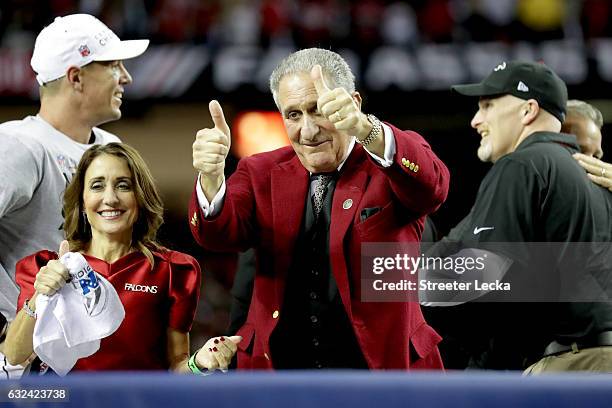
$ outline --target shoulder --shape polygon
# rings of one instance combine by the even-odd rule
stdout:
[[[549,142],[541,142],[532,144],[526,148],[514,152],[504,157],[497,162],[494,167],[498,167],[499,171],[510,172],[516,172],[522,174],[535,174],[547,179],[550,174],[559,172],[574,171],[577,166],[576,163],[567,147],[559,143]]]
[[[28,116],[20,120],[12,120],[0,124],[0,134],[4,135],[13,136],[21,139],[30,140],[45,140],[49,132],[48,127],[34,116]]]
[[[32,129],[36,128],[38,124],[36,120],[34,120],[32,116],[28,116],[23,119],[19,120],[13,120],[4,122],[0,124],[0,132],[5,133],[10,133],[8,134],[14,133],[25,132]]]
[[[11,163],[11,166],[16,165],[19,167],[28,166],[33,163],[37,163],[44,158],[48,149],[45,146],[41,141],[27,137],[22,137],[21,135],[9,134],[0,131],[0,152],[3,156],[3,160],[7,163]]]
[[[389,127],[395,136],[402,136],[415,137],[422,138],[422,134],[421,136],[418,132],[411,130],[403,130],[398,128],[392,124],[387,122],[383,122],[384,124],[385,125]]]
[[[491,169],[491,173],[507,173],[529,171],[533,167],[539,167],[539,160],[533,161],[532,159],[538,156],[532,156],[521,151],[507,155],[501,158],[495,163]]]
[[[196,268],[199,272],[200,268],[198,261],[190,255],[177,251],[172,250],[165,248],[160,248],[162,249],[153,252],[154,257],[156,262],[161,261],[169,264],[176,267],[183,268]]]
[[[518,154],[513,154],[507,155],[498,160],[493,166],[482,181],[481,186],[487,188],[493,187],[497,191],[503,194],[509,193],[512,189],[511,186],[515,186],[520,189],[522,188],[526,189],[529,185],[545,183],[548,166],[539,159],[533,160],[522,152]]]
[[[291,146],[286,146],[281,148],[267,152],[259,153],[240,160],[240,162],[244,165],[257,169],[264,168],[269,168],[271,164],[280,163],[288,161],[295,157],[295,152]]]
[[[43,155],[46,149],[44,145],[45,137],[45,130],[40,127],[40,124],[28,117],[22,120],[17,120],[6,122],[0,124],[0,146],[5,150],[11,150],[11,157],[20,156],[27,154],[37,156]]]
[[[393,125],[387,122],[382,123],[387,126],[391,131],[395,139],[396,143],[401,146],[403,145],[414,146],[414,143],[430,146],[423,136],[417,132],[412,130],[404,130],[400,129]]]
[[[533,162],[542,161],[543,158],[554,158],[555,161],[561,158],[571,159],[571,152],[578,150],[576,142],[575,136],[561,133],[543,132],[537,132],[527,137],[521,144],[529,143],[528,145],[521,149],[519,144],[519,150],[509,155],[523,160]]]
[[[279,165],[289,162],[296,157],[295,152],[291,146],[288,146],[271,151],[260,153],[240,159],[237,168],[228,181],[232,184],[236,179],[247,176],[251,183],[259,184],[267,182],[271,176],[273,170]]]
[[[119,143],[122,141],[117,136],[109,132],[97,127],[93,127],[93,131],[96,136],[96,140],[95,143],[98,144],[105,144],[113,142],[117,142]]]
[[[51,260],[59,259],[57,253],[47,250],[42,250],[35,253],[25,257],[18,261],[16,269],[18,270],[23,269],[28,269],[30,266],[35,265],[38,267],[41,267],[47,264]]]

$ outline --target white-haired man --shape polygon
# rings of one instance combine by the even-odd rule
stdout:
[[[369,368],[374,369],[441,368],[437,345],[440,338],[424,321],[418,304],[411,302],[364,302],[361,298],[360,252],[362,242],[419,242],[425,218],[445,200],[449,179],[448,171],[421,136],[414,132],[400,130],[361,112],[361,97],[354,87],[354,77],[347,63],[335,52],[319,49],[306,49],[291,54],[281,62],[271,75],[270,88],[282,116],[292,146],[243,159],[226,185],[223,175],[225,159],[229,150],[230,132],[219,104],[215,101],[209,105],[215,128],[199,130],[193,148],[194,167],[201,173],[190,204],[190,226],[195,239],[208,250],[237,251],[255,247],[257,262],[253,296],[247,320],[238,332],[245,339],[238,353],[238,368]]]

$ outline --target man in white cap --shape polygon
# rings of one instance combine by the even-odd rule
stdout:
[[[15,265],[18,260],[41,249],[58,247],[63,237],[62,199],[64,191],[84,151],[93,145],[119,141],[116,136],[95,126],[120,118],[124,86],[133,81],[122,61],[142,54],[148,46],[149,40],[122,41],[104,24],[93,16],[85,14],[75,14],[57,18],[40,32],[35,43],[31,64],[40,87],[40,109],[38,115],[0,124],[0,239],[0,328],[13,319],[19,292],[14,280]],[[0,377],[20,376],[22,370],[6,366],[0,342]]]

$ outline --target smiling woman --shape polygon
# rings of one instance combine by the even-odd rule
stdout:
[[[96,146],[87,151],[83,157],[72,182],[65,192],[64,205],[66,239],[70,242],[72,250],[83,251],[87,253],[114,261],[114,256],[106,253],[115,251],[124,252],[133,247],[143,253],[151,264],[155,264],[150,250],[159,250],[160,246],[156,241],[157,231],[163,222],[163,205],[146,163],[134,149],[124,144],[112,143],[104,146]]]
[[[100,234],[109,238],[115,237],[116,241],[131,241],[131,229],[138,216],[138,208],[133,189],[130,171],[125,161],[115,156],[107,155],[98,156],[92,163],[85,174],[85,188],[83,194],[84,211],[89,222],[92,227],[92,233]]]
[[[156,233],[163,221],[163,206],[149,170],[138,152],[125,144],[110,143],[95,146],[86,151],[64,196],[65,231],[67,240],[60,251],[60,256],[69,249],[82,254],[93,270],[109,281],[117,292],[125,310],[125,317],[118,330],[105,339],[95,354],[77,361],[75,370],[139,370],[170,369],[175,371],[199,373],[203,370],[226,369],[236,351],[240,336],[212,338],[189,359],[189,334],[198,301],[201,274],[199,264],[191,256],[161,247],[156,241]],[[13,365],[27,360],[33,353],[33,336],[36,319],[36,298],[40,295],[52,296],[62,289],[69,277],[67,270],[54,252],[41,251],[23,259],[17,265],[16,278],[21,290],[18,304],[22,307],[8,333],[4,352]],[[138,337],[138,347],[125,347]]]

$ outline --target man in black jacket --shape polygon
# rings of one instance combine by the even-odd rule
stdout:
[[[579,151],[575,136],[559,133],[566,111],[567,90],[562,80],[545,65],[526,62],[504,62],[497,66],[489,76],[477,84],[454,86],[453,90],[463,95],[479,97],[478,109],[470,124],[482,137],[477,157],[494,164],[480,186],[476,201],[469,214],[448,237],[428,252],[428,256],[448,256],[459,248],[475,248],[488,250],[511,262],[503,281],[512,283],[512,291],[504,293],[489,293],[479,299],[490,303],[470,303],[446,308],[460,330],[454,332],[468,354],[470,367],[498,369],[523,369],[535,361],[529,372],[572,370],[611,371],[612,367],[612,304],[595,300],[610,300],[610,293],[606,292],[610,263],[609,244],[612,240],[612,201],[608,191],[591,183],[571,155]]]

